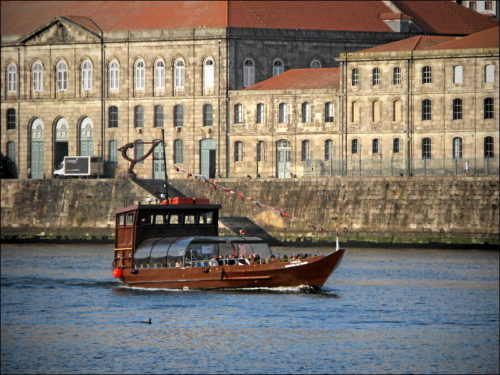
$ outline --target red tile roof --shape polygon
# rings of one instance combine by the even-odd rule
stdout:
[[[498,22],[490,16],[483,15],[449,0],[440,1],[434,0],[430,1],[400,0],[393,0],[393,3],[404,13],[412,17],[414,22],[422,28],[424,32],[432,34],[466,35],[493,27],[498,26]]]
[[[287,1],[268,0],[264,1],[232,1],[228,0],[212,1],[48,1],[41,0],[20,1],[1,0],[1,35],[19,34],[24,36],[58,16],[88,17],[104,31],[148,30],[153,29],[213,27],[270,28],[315,30],[378,31],[392,32],[382,19],[411,18],[427,33],[435,33],[464,35],[497,26],[498,22],[491,18],[477,13],[451,1],[412,1],[394,0],[393,2],[404,13],[399,16],[380,0],[362,1],[317,1],[313,0]]]
[[[432,46],[455,39],[457,37],[447,36],[414,36],[416,37],[409,38],[394,42],[355,52],[371,53],[374,52],[381,52],[404,51],[410,51],[426,49]]]
[[[340,68],[308,68],[306,69],[295,69],[289,70],[281,74],[246,88],[245,90],[291,90],[298,89],[325,89],[340,88]]]
[[[500,48],[499,37],[500,28],[498,26],[493,28],[469,35],[469,36],[464,37],[445,42],[438,45],[426,48],[432,50],[458,49],[481,48]]]

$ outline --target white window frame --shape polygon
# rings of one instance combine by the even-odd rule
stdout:
[[[401,68],[399,67],[395,67],[393,70],[393,85],[400,85],[401,83]]]
[[[241,103],[237,103],[234,107],[234,122],[235,124],[239,124],[243,123],[243,106]]]
[[[58,62],[56,69],[56,89],[59,91],[66,91],[68,87],[68,67],[65,61],[61,60],[63,61]]]
[[[119,87],[120,66],[117,60],[112,60],[109,65],[109,86],[110,90],[117,90],[120,88]]]
[[[456,84],[462,84],[463,82],[463,66],[461,65],[457,65],[453,67],[453,83]]]
[[[144,61],[142,60],[137,60],[135,66],[135,89],[138,90],[144,90],[145,88],[145,81],[146,65]]]
[[[360,76],[359,69],[357,68],[353,68],[351,71],[351,85],[354,86],[359,86],[360,82]]]
[[[281,102],[283,103],[279,103],[279,123],[288,123],[288,107],[287,103]]]
[[[174,73],[175,89],[183,89],[185,86],[185,64],[184,59],[180,58],[175,61],[174,66]]]
[[[208,58],[204,61],[203,68],[203,84],[205,89],[213,89],[215,85],[214,79],[215,75],[214,61],[210,58]]]
[[[244,60],[243,65],[243,86],[246,87],[252,86],[255,82],[255,64],[253,60],[249,58],[248,58]]]
[[[13,93],[17,92],[17,67],[15,63],[10,63],[7,68],[7,90],[9,93]]]
[[[262,103],[258,103],[257,106],[257,110],[256,123],[260,124],[265,123],[266,118],[265,113],[265,105]]]
[[[89,60],[85,60],[82,64],[81,68],[82,86],[82,90],[84,91],[88,91],[92,90],[92,72],[93,68],[92,64]]]
[[[495,80],[495,66],[492,64],[486,64],[484,68],[484,82],[487,83],[493,83]]]
[[[309,102],[303,102],[301,106],[302,114],[302,118],[301,118],[303,123],[307,123],[311,122],[311,106]]]
[[[432,83],[432,67],[430,66],[425,66],[423,67],[422,68],[422,84],[428,84]]]
[[[38,61],[34,63],[32,70],[32,88],[33,92],[42,92],[43,90],[43,65]]]
[[[309,140],[303,140],[301,143],[301,157],[302,161],[307,161],[311,160],[311,141]]]
[[[377,86],[381,84],[381,73],[379,68],[377,67],[372,69],[372,84],[373,86]]]
[[[155,89],[164,89],[165,87],[165,64],[163,60],[159,60],[155,62],[154,74],[155,80]]]
[[[285,70],[285,66],[284,61],[278,58],[273,61],[273,69],[272,76],[276,76],[283,73]]]
[[[333,122],[335,121],[334,110],[334,103],[330,101],[325,103],[325,122]]]

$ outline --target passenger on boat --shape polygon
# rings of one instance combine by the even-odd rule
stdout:
[[[242,255],[241,254],[238,260],[238,265],[250,265],[250,262]]]
[[[253,254],[252,255],[252,262],[257,263],[259,263],[261,258],[260,259],[260,255],[255,253]]]

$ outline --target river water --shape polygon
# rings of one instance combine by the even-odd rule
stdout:
[[[1,252],[1,373],[8,373],[306,373],[499,373],[499,251],[348,249],[340,266],[329,279],[320,293],[306,293],[294,289],[226,291],[185,291],[124,289],[111,275],[112,245],[3,245]],[[304,251],[290,248],[280,254]],[[317,254],[329,249],[307,249]],[[152,325],[140,323],[152,318]]]

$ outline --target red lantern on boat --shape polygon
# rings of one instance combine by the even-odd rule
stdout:
[[[123,273],[121,268],[115,268],[113,271],[113,275],[115,278],[119,278],[122,277]]]

